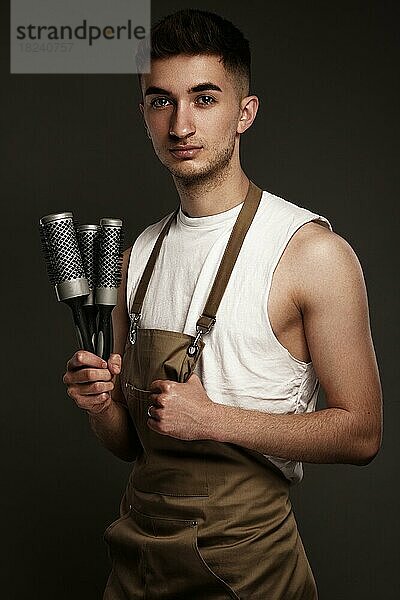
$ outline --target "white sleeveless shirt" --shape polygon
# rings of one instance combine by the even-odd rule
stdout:
[[[205,348],[195,368],[210,399],[222,404],[272,413],[301,413],[315,410],[319,384],[311,362],[307,363],[293,357],[274,335],[267,311],[267,303],[274,271],[284,250],[294,233],[305,223],[317,219],[331,229],[328,219],[264,191],[260,205],[246,236],[217,313],[216,322],[211,332],[203,337]],[[163,242],[143,305],[140,327],[162,329],[195,335],[197,318],[201,315],[236,218],[241,208],[241,204],[225,212],[205,217],[188,217],[180,210]],[[127,304],[129,313],[139,281],[158,235],[172,212],[158,222],[147,227],[136,240],[132,248],[127,277]],[[301,463],[268,456],[290,482],[297,482],[302,479],[303,471]]]

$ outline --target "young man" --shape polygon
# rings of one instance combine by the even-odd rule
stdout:
[[[151,73],[141,76],[143,119],[157,156],[172,175],[180,198],[180,209],[147,228],[124,255],[123,282],[114,316],[115,352],[107,363],[83,350],[71,357],[64,379],[71,397],[87,412],[94,432],[108,449],[121,458],[135,463],[121,506],[121,517],[105,531],[114,566],[103,598],[195,599],[310,600],[317,598],[316,586],[296,528],[288,497],[288,484],[302,479],[301,462],[368,464],[379,450],[381,435],[381,390],[369,325],[367,299],[361,268],[351,247],[331,230],[325,218],[258,189],[242,171],[239,154],[240,137],[252,124],[258,111],[258,97],[249,94],[250,58],[248,43],[232,24],[210,13],[190,9],[172,15],[153,28]],[[314,412],[319,381],[326,395],[326,409]]]

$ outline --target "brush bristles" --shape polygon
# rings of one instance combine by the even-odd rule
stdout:
[[[98,269],[96,287],[102,287],[119,288],[122,278],[122,263],[123,241],[123,236],[122,227],[103,225],[100,236]]]
[[[71,217],[62,218],[50,220],[46,222],[40,222],[43,228],[45,257],[47,257],[47,263],[50,264],[50,271],[49,276],[51,276],[52,282],[57,285],[66,281],[85,278],[85,275],[76,235],[74,222]]]
[[[123,243],[122,221],[118,219],[101,219],[101,226],[89,225],[77,225],[73,219],[72,213],[60,213],[42,218],[39,227],[42,249],[46,263],[49,280],[55,286],[71,280],[79,279],[86,279],[90,289],[99,288],[118,288],[122,280],[122,265]]]
[[[52,262],[52,258],[48,243],[44,226],[40,222],[39,226],[39,230],[41,241],[41,245],[46,265],[48,277],[52,285],[55,285],[56,279]]]
[[[84,268],[86,277],[88,281],[89,287],[92,291],[95,287],[96,283],[96,274],[98,267],[99,244],[101,231],[100,226],[94,225],[81,225],[77,227],[76,231]]]

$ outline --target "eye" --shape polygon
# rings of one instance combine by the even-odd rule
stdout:
[[[215,98],[211,97],[213,96],[205,95],[203,95],[196,98],[196,103],[203,106],[208,106],[216,102]]]
[[[150,105],[154,108],[163,108],[171,104],[171,102],[168,98],[164,97],[159,97],[151,100]]]

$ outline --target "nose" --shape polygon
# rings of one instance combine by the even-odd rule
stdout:
[[[188,105],[178,104],[175,108],[171,117],[170,125],[169,130],[169,135],[172,137],[181,139],[192,136],[196,130],[194,122],[193,115]]]

